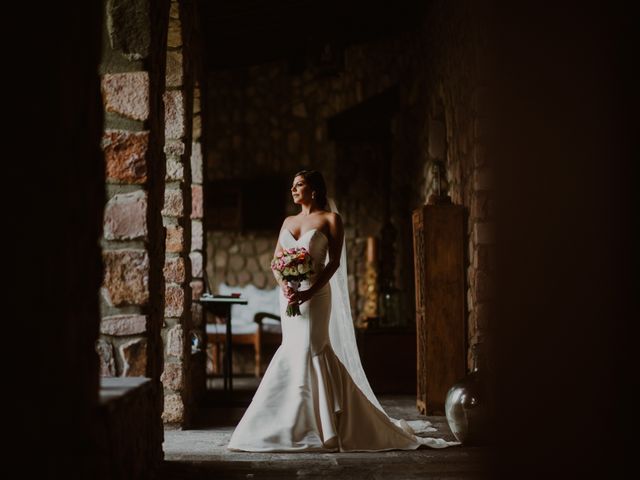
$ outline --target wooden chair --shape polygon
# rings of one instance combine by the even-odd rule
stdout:
[[[232,335],[232,347],[239,345],[249,345],[253,347],[254,351],[254,375],[259,379],[262,375],[262,358],[263,346],[268,345],[280,345],[282,336],[279,324],[277,329],[269,328],[265,325],[264,320],[266,318],[280,321],[280,317],[271,313],[263,312],[257,312],[254,316],[254,322],[257,324],[255,329],[249,332],[237,333]],[[222,364],[221,355],[223,347],[225,343],[225,332],[207,332],[207,342],[212,345],[214,352],[213,364],[214,370],[219,372]]]

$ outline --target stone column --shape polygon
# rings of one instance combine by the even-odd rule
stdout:
[[[426,159],[423,169],[426,185],[423,197],[425,201],[433,194],[437,193],[437,178],[435,164],[444,169],[442,173],[446,181],[441,184],[453,203],[465,206],[468,213],[466,217],[466,233],[467,255],[465,261],[467,272],[466,304],[467,308],[467,365],[470,370],[473,364],[472,346],[478,345],[479,364],[484,362],[489,332],[491,328],[492,306],[494,299],[493,278],[495,274],[494,258],[495,252],[493,229],[494,208],[492,170],[485,153],[487,112],[485,89],[481,86],[481,82],[475,74],[471,82],[454,79],[439,84],[432,91],[426,125]]]
[[[149,422],[156,422],[154,438],[157,459],[162,457],[162,427],[161,420],[162,400],[160,378],[162,367],[162,340],[160,336],[164,306],[164,282],[162,272],[165,253],[164,243],[165,235],[161,214],[164,196],[165,161],[161,148],[164,143],[164,114],[161,102],[165,84],[166,31],[169,6],[165,0],[145,1],[110,0],[105,2],[102,63],[100,67],[102,95],[105,115],[102,143],[106,164],[106,202],[102,243],[104,275],[101,291],[101,336],[97,344],[100,360],[100,371],[102,376],[144,376],[152,379],[156,403],[149,406]]]
[[[468,299],[469,313],[469,345],[479,345],[478,354],[480,363],[485,362],[487,346],[484,344],[492,328],[493,306],[495,299],[494,285],[495,275],[495,237],[494,233],[495,201],[493,171],[486,154],[486,134],[484,126],[487,121],[486,90],[478,85],[472,95],[472,132],[469,136],[472,140],[472,150],[473,162],[469,162],[471,173],[469,183],[470,212],[468,221],[469,235]],[[473,363],[472,351],[468,353],[468,364],[471,369]]]
[[[193,351],[190,379],[192,386],[193,401],[195,402],[202,397],[206,388],[206,343],[205,314],[200,304],[194,301],[205,291],[205,275],[206,255],[204,229],[203,177],[204,173],[202,149],[202,132],[201,105],[200,100],[202,96],[199,83],[197,83],[194,91],[193,114],[193,138],[191,160],[192,203],[191,220],[191,248],[190,256],[192,271],[191,291],[192,295],[191,311],[192,315],[192,330],[189,337],[199,342],[200,351]]]
[[[166,302],[164,316],[163,335],[165,339],[165,366],[162,378],[165,394],[165,404],[163,419],[165,423],[185,425],[189,423],[190,390],[187,382],[190,361],[191,303],[191,277],[200,273],[193,268],[190,256],[191,242],[192,189],[191,182],[191,124],[193,97],[193,78],[190,45],[193,28],[193,11],[189,2],[171,1],[167,47],[167,62],[165,102],[165,124],[166,184],[164,208],[162,212],[164,225],[167,229],[166,256],[164,271],[166,286],[165,292]]]

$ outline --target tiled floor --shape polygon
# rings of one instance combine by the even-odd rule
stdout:
[[[170,480],[185,479],[294,478],[301,477],[319,479],[327,478],[336,479],[420,479],[427,478],[468,479],[483,478],[486,448],[457,446],[444,449],[421,448],[413,451],[397,451],[370,453],[248,453],[227,451],[225,447],[236,423],[244,411],[244,407],[206,408],[200,420],[201,426],[192,430],[165,430],[165,461],[162,479]],[[396,418],[415,419],[422,418],[415,408],[415,398],[410,396],[381,396],[380,400],[389,415]],[[454,440],[444,417],[427,417],[439,431],[428,434]],[[238,390],[242,390],[239,381]]]

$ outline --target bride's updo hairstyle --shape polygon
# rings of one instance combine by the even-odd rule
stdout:
[[[319,207],[326,210],[327,202],[327,193],[325,181],[321,173],[315,170],[301,170],[294,175],[294,178],[301,175],[315,193],[315,200]]]

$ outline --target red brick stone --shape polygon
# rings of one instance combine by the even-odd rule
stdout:
[[[491,311],[490,304],[486,303],[479,303],[476,308],[476,320],[479,330],[485,330],[489,328],[491,324]]]
[[[199,142],[193,142],[191,145],[191,183],[202,184],[202,179],[204,171],[202,160],[202,144]]]
[[[203,277],[203,255],[199,252],[191,252],[189,256],[191,261],[192,277],[198,278]]]
[[[167,46],[171,48],[177,48],[182,46],[182,42],[181,21],[173,19],[169,21],[167,41]]]
[[[265,288],[267,284],[267,279],[266,275],[262,272],[258,272],[252,275],[252,283],[258,288]]]
[[[164,275],[166,282],[181,283],[185,281],[185,260],[181,257],[174,257],[172,258],[167,258],[165,262],[164,271]]]
[[[191,306],[192,324],[196,327],[200,327],[203,323],[204,314],[202,305],[192,301]]]
[[[491,190],[493,187],[493,180],[491,172],[487,167],[482,169],[476,169],[474,172],[474,190],[478,191],[487,190]]]
[[[164,396],[164,410],[162,414],[162,418],[163,422],[168,423],[182,423],[184,416],[184,404],[180,394],[169,394]]]
[[[122,376],[146,376],[147,354],[147,341],[143,337],[138,339],[134,339],[120,346],[119,349],[123,362],[123,369]]]
[[[238,254],[234,254],[229,258],[227,266],[231,270],[235,272],[239,272],[245,268],[246,261],[244,256]]]
[[[166,226],[166,243],[165,247],[167,253],[180,253],[184,251],[184,235],[183,228],[179,226]]]
[[[467,290],[467,311],[472,311],[475,304],[475,284],[471,284]]]
[[[165,363],[163,372],[161,376],[161,380],[165,388],[167,388],[176,391],[180,391],[184,388],[183,381],[183,365],[180,363]]]
[[[475,224],[474,229],[474,239],[475,243],[481,245],[485,245],[494,243],[494,235],[493,224],[488,222],[480,222]]]
[[[484,192],[476,192],[471,199],[471,219],[482,220],[486,219],[488,215],[488,194]]]
[[[227,272],[226,276],[225,281],[227,285],[233,287],[238,286],[238,280],[237,275],[233,272]]]
[[[201,185],[192,185],[191,189],[192,199],[192,206],[191,219],[203,219],[203,189]]]
[[[178,87],[182,85],[183,79],[183,57],[181,51],[167,51],[166,76],[166,87]]]
[[[261,266],[263,270],[269,273],[271,273],[270,264],[273,256],[272,252],[268,251],[259,255],[258,260],[259,265]],[[217,255],[216,257],[216,267],[220,267],[217,264]],[[225,258],[225,262],[226,264],[226,260]]]
[[[165,105],[165,139],[179,139],[185,135],[185,126],[184,95],[181,90],[172,90],[164,93],[163,97]]]
[[[175,0],[171,2],[169,17],[172,19],[179,20],[180,18],[180,4],[179,2]]]
[[[258,238],[254,241],[256,253],[261,254],[268,252],[270,253],[271,251],[272,246],[271,244],[271,240],[266,238]]]
[[[175,356],[181,359],[184,348],[184,335],[183,330],[181,325],[176,325],[168,331],[167,336],[167,354]]]
[[[108,316],[101,319],[100,330],[102,334],[119,336],[126,335],[132,335],[144,333],[146,330],[147,317],[144,315],[130,314],[128,315],[120,315]]]
[[[165,311],[164,313],[165,317],[180,317],[184,311],[185,297],[183,287],[174,285],[166,285],[165,290]]]
[[[146,156],[148,148],[149,136],[149,132],[130,132],[124,131],[108,130],[103,134],[102,145],[105,156],[107,181],[120,183],[139,184],[146,183],[147,177]]]
[[[198,250],[202,250],[204,246],[203,231],[203,225],[202,221],[198,220],[193,220],[191,223],[191,251]]]
[[[108,304],[113,306],[130,305],[146,305],[149,298],[148,286],[149,260],[146,250],[103,250],[103,257],[105,269],[105,277],[103,283],[103,294]]]
[[[168,216],[179,217],[183,216],[184,212],[184,208],[183,195],[182,191],[178,189],[165,189],[165,200],[164,207],[162,211],[162,215]]]
[[[190,281],[190,285],[192,294],[192,300],[197,300],[204,292],[204,284],[203,280],[197,280]]]
[[[246,268],[247,271],[252,275],[260,271],[261,271],[261,269],[255,257],[254,256],[250,256],[247,261]]]
[[[169,156],[182,156],[185,152],[185,145],[183,141],[179,140],[166,140],[164,148],[164,153]]]
[[[469,313],[468,322],[468,326],[469,326],[467,334],[467,338],[470,339],[475,337],[477,330],[476,314],[475,310]]]
[[[167,162],[165,179],[169,181],[184,181],[184,166],[182,162],[177,159],[168,158]]]
[[[192,118],[192,137],[195,139],[200,139],[202,135],[202,127],[201,116],[199,115],[194,115]]]
[[[104,238],[110,240],[126,240],[147,237],[147,224],[146,220],[147,210],[147,199],[146,192],[141,190],[136,192],[115,195],[110,199],[105,208],[104,217]]]
[[[244,287],[245,286],[251,281],[251,274],[245,270],[242,271],[237,274],[237,280],[240,284],[240,285]]]
[[[98,339],[95,348],[99,358],[100,370],[100,376],[107,377],[112,377],[116,375],[113,347],[112,344],[103,339]]]
[[[193,92],[193,114],[195,115],[200,113],[201,111],[201,92],[199,87],[195,85]]]
[[[142,71],[140,72],[132,72],[112,74],[105,74],[102,79],[102,88],[103,100],[106,112],[113,112],[132,119],[144,121],[149,117],[149,77],[147,72]]]

